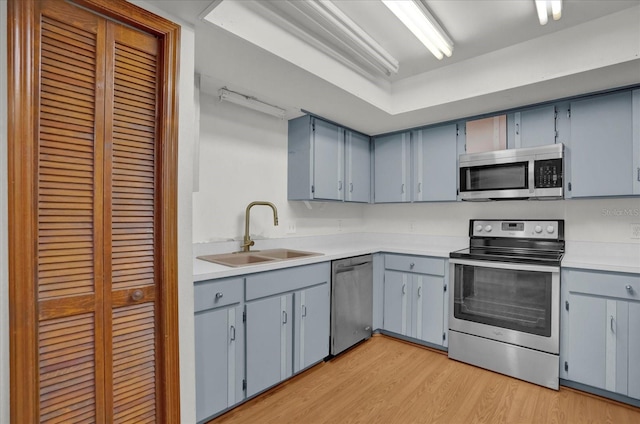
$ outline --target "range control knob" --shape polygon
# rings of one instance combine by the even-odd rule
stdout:
[[[541,233],[542,231],[542,227],[540,225],[536,225],[534,229],[535,233]]]
[[[482,233],[483,226],[481,225],[477,225],[476,228],[476,232],[480,233],[481,231]]]
[[[490,225],[486,225],[484,228],[486,232],[491,232],[492,230],[492,226]]]
[[[548,225],[546,229],[547,233],[552,234],[555,230],[554,226],[552,225]]]

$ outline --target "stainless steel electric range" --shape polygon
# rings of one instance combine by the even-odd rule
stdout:
[[[469,220],[470,248],[450,253],[450,287],[454,288],[450,298],[449,329],[449,358],[461,361],[557,390],[559,385],[559,324],[560,302],[560,265],[564,250],[564,220]]]

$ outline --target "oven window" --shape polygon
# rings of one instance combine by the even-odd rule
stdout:
[[[463,265],[455,265],[454,316],[459,319],[476,322],[489,325],[548,337],[551,335],[552,273],[502,269]]]
[[[476,191],[491,190],[514,189],[528,189],[528,162],[521,162],[483,166],[467,167],[461,168],[462,191]]]

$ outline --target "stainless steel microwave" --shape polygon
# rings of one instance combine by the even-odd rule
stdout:
[[[493,200],[516,199],[563,199],[563,144],[550,145],[530,148],[512,149],[488,152],[465,154],[459,156],[459,181],[460,185],[459,194],[461,200]]]

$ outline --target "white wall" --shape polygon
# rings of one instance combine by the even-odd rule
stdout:
[[[430,235],[468,236],[468,220],[474,218],[517,219],[565,219],[565,237],[567,241],[611,242],[622,243],[640,243],[640,234],[634,233],[640,229],[640,200],[636,198],[617,198],[613,199],[584,199],[553,201],[454,202],[422,204],[368,205],[364,213],[364,231],[379,232],[412,233]]]
[[[559,201],[455,202],[419,204],[395,204],[365,205],[333,203],[311,203],[313,210],[308,210],[302,202],[287,202],[287,122],[228,103],[221,103],[213,96],[201,95],[200,191],[194,195],[193,241],[198,242],[239,239],[243,236],[244,209],[252,200],[266,200],[274,202],[278,207],[281,225],[274,228],[270,209],[262,207],[252,209],[251,236],[271,238],[359,231],[409,233],[431,235],[464,236],[468,235],[468,220],[472,218],[545,218],[565,219],[565,237],[571,241],[583,241],[640,243],[640,237],[633,232],[640,220],[640,202],[639,198],[563,200]],[[287,234],[287,224],[292,221],[296,223],[297,234]]]
[[[0,423],[9,423],[9,383],[10,379],[9,372],[9,325],[8,296],[8,254],[7,193],[8,189],[7,174],[7,58],[6,54],[7,44],[6,40],[7,32],[7,2],[0,0],[0,49]]]
[[[250,234],[257,239],[361,231],[364,206],[343,204],[336,202],[319,203],[313,202],[311,211],[301,202],[287,202],[287,121],[279,119],[226,102],[219,102],[216,97],[202,94],[200,101],[201,115],[199,155],[199,191],[193,195],[193,241],[200,242],[241,239],[244,234],[244,218],[246,206],[252,201],[261,200],[273,202],[278,209],[280,226],[274,227],[271,209],[263,206],[252,207]],[[295,223],[296,234],[288,233],[289,223]]]

